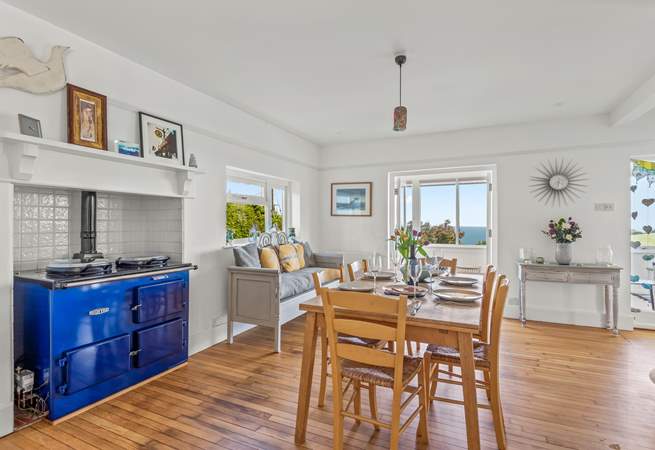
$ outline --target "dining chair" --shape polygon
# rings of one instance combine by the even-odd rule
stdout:
[[[363,259],[362,260],[358,260],[348,264],[347,267],[350,281],[354,281],[357,279],[362,277],[364,273],[369,272],[368,261],[369,260]]]
[[[450,271],[450,275],[455,275],[457,271],[457,258],[448,259],[444,258],[438,261],[440,262],[438,264],[440,268],[448,268]]]
[[[506,440],[503,414],[500,396],[499,359],[500,338],[505,304],[509,287],[509,281],[505,275],[500,275],[496,285],[494,298],[492,304],[491,323],[489,337],[489,342],[476,341],[473,345],[475,368],[483,373],[484,380],[476,380],[476,388],[485,390],[489,404],[477,404],[481,408],[490,409],[492,413],[498,449],[506,449]],[[457,349],[446,346],[430,344],[424,355],[424,362],[430,386],[429,403],[434,400],[462,405],[463,401],[436,395],[437,383],[441,382],[449,384],[462,385],[462,382],[448,378],[439,378],[440,373],[444,373],[461,379],[461,375],[443,371],[439,369],[439,364],[452,364],[461,368],[460,356]]]
[[[397,449],[401,432],[405,431],[418,415],[417,440],[426,445],[428,441],[427,418],[427,392],[426,388],[427,372],[421,358],[406,356],[402,350],[405,337],[407,306],[407,297],[389,298],[371,294],[322,289],[322,299],[333,363],[333,448],[340,450],[343,446],[344,417],[373,424],[376,429],[385,428],[391,431],[390,448]],[[383,422],[377,419],[377,405],[371,403],[371,418],[361,415],[361,383],[393,389],[391,422]],[[340,342],[336,337],[343,334],[384,341],[394,340],[399,351],[394,353],[385,350],[365,347]],[[395,326],[379,324],[353,318],[366,313],[390,315],[398,317]],[[418,401],[418,406],[401,425],[401,414],[412,402],[415,397]],[[343,400],[351,385],[353,391],[344,408]],[[417,386],[409,385],[416,378],[418,379]],[[404,400],[403,393],[410,393]],[[352,404],[353,412],[348,411]],[[343,389],[344,379],[347,383]]]
[[[325,406],[328,371],[330,361],[328,347],[328,341],[325,323],[319,323],[321,342],[321,361],[320,386],[318,400],[318,406],[321,407]],[[343,282],[343,265],[337,269],[327,269],[317,272],[312,273],[314,285],[317,296],[321,296],[321,292],[325,284],[335,281]],[[339,342],[376,348],[383,348],[386,344],[386,342],[373,339],[363,339],[353,336],[341,335],[339,338]],[[373,392],[369,392],[369,400],[375,402],[375,394],[373,388]]]

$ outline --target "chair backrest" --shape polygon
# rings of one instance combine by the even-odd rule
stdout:
[[[368,271],[368,260],[362,259],[363,260],[358,260],[351,263],[347,265],[348,269],[349,277],[350,281],[354,281],[358,278],[360,273],[362,274]]]
[[[483,296],[481,301],[480,322],[480,331],[477,337],[483,342],[488,343],[490,338],[490,323],[491,317],[490,317],[493,301],[493,297],[494,283],[496,275],[496,270],[493,265],[489,265],[484,276],[482,288]]]
[[[320,288],[326,284],[336,280],[343,282],[343,266],[340,266],[339,269],[325,269],[321,271],[312,273],[314,285],[317,295],[321,295],[320,292]]]
[[[336,373],[341,373],[341,360],[343,359],[380,367],[394,368],[394,389],[402,387],[402,379],[404,356],[407,303],[407,297],[391,298],[370,294],[341,291],[322,288],[321,293],[331,352]],[[338,334],[354,336],[361,338],[395,342],[395,348],[399,350],[395,354],[385,350],[338,342]],[[396,327],[349,318],[336,318],[337,313],[343,316],[348,313],[350,317],[355,313],[371,313],[397,316]]]
[[[509,287],[509,281],[505,275],[500,275],[496,286],[492,309],[491,328],[489,344],[489,357],[491,361],[497,363],[499,352],[501,330],[502,326],[504,310],[507,298]]]
[[[439,267],[444,268],[448,268],[450,269],[450,273],[451,275],[455,275],[457,270],[457,258],[448,259],[444,258],[442,258],[439,262]]]

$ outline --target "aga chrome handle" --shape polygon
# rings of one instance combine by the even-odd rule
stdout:
[[[131,309],[132,311],[136,311],[143,306],[141,305],[143,304],[138,304],[134,305]]]
[[[129,352],[129,356],[131,357],[136,356],[143,350],[141,349],[136,349],[138,350],[131,351]]]

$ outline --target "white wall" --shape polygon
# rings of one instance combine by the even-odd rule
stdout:
[[[652,154],[655,149],[655,130],[653,117],[644,118],[638,123],[617,128],[608,127],[605,115],[567,120],[488,128],[404,138],[336,145],[325,148],[321,156],[321,248],[367,254],[374,249],[385,251],[388,211],[388,172],[400,170],[495,165],[497,172],[496,186],[498,209],[496,233],[498,249],[497,263],[501,271],[509,275],[513,282],[507,314],[511,316],[518,314],[517,301],[516,262],[520,247],[532,247],[537,255],[553,260],[554,245],[539,233],[549,218],[571,215],[582,224],[584,238],[575,244],[574,257],[576,261],[594,261],[597,247],[611,244],[615,253],[615,262],[626,268],[622,280],[620,326],[627,329],[632,326],[628,295],[629,247],[629,157],[635,155]],[[548,284],[528,286],[528,319],[600,326],[603,307],[600,289],[595,287]],[[585,196],[570,206],[550,207],[536,201],[528,191],[529,179],[540,162],[555,158],[573,159],[584,168],[589,178]],[[368,218],[330,217],[330,183],[338,181],[373,181],[373,216]],[[594,202],[610,202],[615,204],[614,212],[594,212]]]
[[[19,36],[42,58],[46,58],[52,45],[66,45],[72,47],[66,58],[68,81],[108,96],[108,133],[110,141],[120,139],[139,142],[137,112],[141,110],[184,124],[185,156],[194,153],[206,174],[196,177],[196,199],[184,199],[185,260],[199,265],[199,270],[192,273],[190,311],[190,350],[194,352],[226,338],[226,266],[232,263],[231,251],[222,249],[225,237],[224,202],[225,166],[230,165],[294,180],[294,199],[299,199],[300,204],[294,206],[293,222],[302,238],[316,239],[318,225],[315,207],[318,198],[317,177],[318,150],[315,145],[257,118],[172,80],[37,18],[0,2],[0,28],[3,36]],[[45,96],[38,96],[4,88],[0,93],[0,130],[18,132],[16,113],[21,113],[40,119],[46,138],[66,141],[66,104],[65,91]],[[10,342],[10,302],[5,300],[11,297],[11,221],[4,220],[0,225],[0,296],[4,299],[0,317],[6,318],[0,324],[0,435],[10,430],[12,425],[3,420],[11,410],[11,388],[7,387],[11,369]],[[116,172],[115,190],[138,192],[141,187],[154,188],[149,180],[131,180],[129,166],[123,173]],[[0,215],[9,219],[12,209],[12,185],[0,182]],[[71,186],[80,187],[80,182],[89,184],[94,174],[80,173],[80,178],[88,181],[71,180]],[[59,162],[53,160],[51,170],[71,159],[64,154]],[[104,188],[111,182],[111,173],[101,173]],[[109,163],[105,166],[109,172],[120,167]],[[46,179],[43,173],[37,173],[40,180]],[[6,167],[0,167],[0,172],[6,172]],[[66,182],[57,178],[57,184]],[[148,37],[135,35],[135,39]]]

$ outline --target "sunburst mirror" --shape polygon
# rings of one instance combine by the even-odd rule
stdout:
[[[586,176],[581,167],[571,160],[567,161],[563,159],[558,160],[542,162],[537,169],[538,174],[531,177],[530,192],[534,195],[536,199],[545,203],[547,205],[556,206],[566,205],[580,197],[584,192]]]

